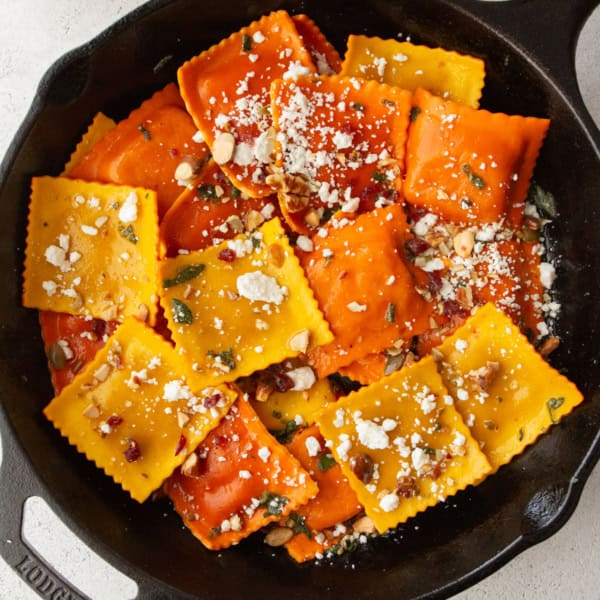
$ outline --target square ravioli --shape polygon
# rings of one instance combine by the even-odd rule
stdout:
[[[456,407],[469,427],[472,434],[480,443],[495,471],[520,453],[550,427],[583,401],[583,397],[575,385],[548,364],[507,316],[490,303],[483,307],[452,335],[447,338],[434,352],[441,365],[443,379],[456,400]]]
[[[299,232],[307,233],[328,218],[327,214],[340,209],[346,213],[365,212],[375,207],[389,204],[399,200],[404,166],[405,145],[409,119],[411,93],[399,88],[361,79],[323,76],[311,78],[306,77],[293,81],[276,80],[271,87],[271,107],[276,135],[276,159],[277,171],[266,180],[277,189],[282,212],[291,228]]]
[[[214,550],[231,546],[266,525],[285,517],[317,494],[318,488],[297,460],[269,434],[246,400],[242,396],[229,413],[175,474],[167,482],[167,492],[187,527],[206,547]]]
[[[207,384],[233,380],[300,354],[332,340],[332,336],[278,219],[273,219],[251,234],[239,236],[218,246],[168,259],[160,263],[163,282],[161,300],[176,347],[185,360],[192,362],[195,370]]]
[[[324,410],[317,420],[322,435],[330,443],[332,452],[377,530],[382,533],[471,484],[476,483],[492,469],[453,405],[453,401],[443,384],[432,357],[428,357],[350,395]]]
[[[349,35],[347,43],[347,50],[341,72],[342,75],[360,77],[371,79],[413,91],[419,88],[424,88],[438,96],[477,108],[484,84],[485,65],[483,60],[440,48],[432,48],[403,41],[358,35]]]
[[[121,320],[130,315],[147,317],[152,324],[156,315],[157,285],[158,224],[155,192],[147,189],[91,183],[65,178],[39,177],[33,179],[25,260],[23,304],[28,307],[108,320]]]
[[[251,196],[269,196],[273,191],[265,182],[268,167],[272,164],[274,137],[269,106],[269,89],[272,81],[278,78],[294,78],[301,74],[315,73],[315,68],[292,19],[285,11],[276,11],[252,23],[184,64],[177,73],[180,89],[188,110],[211,150],[214,159],[238,188]]]
[[[504,218],[515,228],[520,228],[529,184],[538,155],[549,124],[549,120],[530,117],[514,116],[480,110],[436,97],[423,89],[418,89],[413,96],[414,118],[408,135],[406,177],[404,191],[407,201],[414,206],[421,206],[455,222],[495,223]]]
[[[125,321],[81,373],[43,410],[46,416],[77,449],[115,480],[137,501],[143,502],[186,458],[216,425],[237,398],[237,392],[225,386],[205,388],[191,369],[186,369],[171,344],[133,316]]]
[[[378,352],[400,340],[408,340],[428,328],[428,311],[426,303],[416,290],[404,257],[404,245],[407,233],[406,219],[402,207],[397,204],[360,215],[353,221],[335,218],[313,238],[309,251],[298,251],[311,287],[335,336],[330,344],[309,351],[310,360],[321,378],[373,352]]]

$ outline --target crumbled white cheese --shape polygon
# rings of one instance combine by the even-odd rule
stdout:
[[[163,393],[163,399],[171,402],[184,399],[187,400],[191,399],[193,395],[189,387],[181,380],[173,380],[164,384]]]
[[[131,223],[137,220],[138,216],[138,210],[137,205],[138,199],[135,191],[132,191],[127,197],[122,205],[119,210],[118,217],[121,222],[126,223]]]
[[[547,289],[551,288],[555,280],[556,276],[555,267],[551,264],[546,262],[542,262],[539,266],[540,277],[540,281],[543,286]]]
[[[366,304],[361,304],[355,301],[353,301],[347,304],[347,308],[352,312],[364,312],[368,309]]]
[[[260,271],[253,271],[255,272],[246,273],[238,277],[236,282],[238,294],[243,297],[248,299],[253,302],[257,301],[273,303],[278,305],[282,303],[287,293],[287,288],[284,286],[279,286],[275,278],[264,274]]]
[[[461,353],[464,353],[468,346],[467,341],[463,339],[457,339],[454,345],[456,350]]]
[[[269,448],[265,446],[262,446],[258,451],[258,455],[261,460],[265,463],[267,462],[271,454],[271,452]]]
[[[238,474],[240,479],[250,479],[252,476],[252,474],[247,470],[240,470]]]
[[[314,457],[319,454],[321,450],[321,446],[317,438],[310,436],[305,440],[305,444],[309,457]]]
[[[299,235],[296,241],[296,247],[305,252],[312,252],[314,245],[311,239],[304,235]]]
[[[389,447],[389,438],[383,427],[370,420],[364,420],[360,419],[356,425],[356,429],[360,443],[370,449],[384,449]]]
[[[393,493],[389,493],[382,497],[379,503],[380,508],[385,512],[391,512],[397,509],[399,505],[399,499],[397,495]]]
[[[300,367],[286,372],[286,374],[294,383],[294,385],[291,389],[295,391],[301,391],[310,389],[316,381],[316,377],[311,367],[306,366],[304,367]]]
[[[411,459],[413,467],[418,473],[422,468],[430,463],[430,459],[427,453],[421,448],[414,448],[411,454]]]

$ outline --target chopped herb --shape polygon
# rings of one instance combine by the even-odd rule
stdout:
[[[181,301],[177,299],[173,298],[171,301],[173,314],[173,319],[175,323],[186,324],[191,324],[193,320],[193,316],[191,311],[187,305]]]
[[[395,321],[395,315],[396,307],[394,303],[389,303],[386,310],[385,316],[385,320],[390,323],[394,323]]]
[[[122,225],[118,225],[118,230],[122,237],[134,244],[138,243],[138,238],[135,234],[134,228],[130,225],[126,227]]]
[[[231,184],[231,189],[230,194],[232,198],[236,199],[240,197],[241,193],[241,191],[237,188]]]
[[[493,431],[497,430],[497,426],[496,425],[493,421],[489,420],[485,420],[484,423],[484,425],[488,430]]]
[[[423,446],[425,447],[422,447],[423,452],[428,455],[434,457],[436,456],[436,452],[434,448],[427,446]]]
[[[440,431],[444,428],[443,427],[442,423],[438,421],[438,422],[435,423],[434,430],[436,431]]]
[[[382,184],[388,183],[387,182],[387,178],[385,174],[379,172],[375,172],[374,174],[373,172],[372,179],[376,182]]]
[[[529,189],[527,200],[538,208],[544,214],[551,218],[555,218],[557,214],[556,204],[554,196],[549,192],[544,191],[539,185],[532,183]]]
[[[259,506],[267,508],[263,516],[265,517],[273,515],[274,516],[280,516],[289,499],[288,498],[265,490],[259,499]]]
[[[282,417],[282,413],[278,411],[274,410],[272,412],[272,416],[277,419],[281,419]]]
[[[462,167],[463,172],[466,174],[470,182],[473,186],[479,190],[485,189],[486,185],[483,179],[479,176],[474,173],[471,168],[469,164],[463,164]]]
[[[220,527],[212,527],[210,532],[208,536],[209,539],[212,539],[222,533]]]
[[[524,435],[523,428],[519,428],[518,435],[518,441],[522,441],[524,437]]]
[[[321,225],[329,221],[334,214],[338,211],[340,210],[341,206],[339,205],[335,205],[324,210],[322,217],[321,215],[320,223]]]
[[[167,63],[168,63],[173,59],[173,55],[171,54],[165,56],[159,60],[153,68],[153,73],[156,74],[165,67]]]
[[[116,210],[119,209],[120,205],[121,204],[117,201],[112,204],[112,208]]]
[[[179,268],[176,272],[175,277],[163,280],[163,287],[168,288],[189,281],[193,279],[203,272],[205,268],[205,264],[191,264]]]
[[[558,422],[554,417],[553,411],[559,408],[564,402],[564,397],[552,397],[547,401],[547,405],[548,411],[552,424],[557,424]]]
[[[503,401],[503,397],[501,396],[497,396],[496,399],[499,403],[502,403]]]
[[[152,139],[150,133],[143,124],[139,124],[138,127],[138,129],[143,135],[146,140],[146,141],[150,141]]]
[[[381,100],[381,103],[387,106],[395,106],[395,102],[392,101],[384,98],[384,99]]]
[[[410,121],[413,122],[414,122],[421,112],[421,109],[418,107],[412,107],[410,111]]]
[[[352,103],[351,106],[354,109],[359,111],[363,111],[365,110],[365,106],[363,104],[359,103]]]
[[[252,48],[252,37],[249,35],[245,34],[243,37],[242,44],[242,52],[246,53],[250,51]]]
[[[328,470],[334,466],[336,462],[332,454],[328,453],[324,453],[319,456],[317,462],[317,466],[320,472],[324,472]]]
[[[306,524],[304,515],[302,516],[295,512],[291,512],[288,518],[287,525],[297,534],[304,534],[308,539],[312,539],[311,533]]]
[[[221,363],[225,365],[232,370],[236,368],[236,364],[233,352],[233,347],[228,349],[217,353],[211,350],[207,352],[208,356],[212,358],[219,358]]]
[[[350,378],[339,373],[335,373],[328,376],[334,393],[338,397],[347,395],[351,392],[359,389],[362,387],[360,383]]]
[[[257,237],[253,236],[252,235],[250,239],[254,249],[260,249],[261,247],[261,240]]]
[[[466,209],[471,207],[473,203],[472,202],[468,197],[465,197],[460,200],[461,207],[462,209]]]
[[[197,192],[200,197],[204,199],[211,200],[216,200],[217,198],[215,186],[210,184],[202,184],[197,187]]]
[[[290,442],[293,435],[298,429],[298,425],[295,420],[290,420],[285,423],[284,429],[275,431],[271,431],[271,433],[281,444],[285,444]]]

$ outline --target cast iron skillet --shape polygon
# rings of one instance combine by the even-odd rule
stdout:
[[[600,372],[597,367],[600,294],[600,135],[583,106],[574,77],[573,54],[579,28],[598,0],[520,0],[488,4],[473,0],[305,0],[220,0],[216,11],[212,2],[153,0],[119,22],[97,38],[59,60],[44,77],[32,107],[0,169],[0,265],[5,275],[5,293],[0,295],[0,424],[5,454],[0,473],[0,554],[38,591],[54,598],[82,597],[28,549],[20,534],[23,501],[31,495],[41,495],[83,540],[139,584],[139,598],[232,598],[259,599],[443,597],[459,591],[491,573],[524,549],[548,537],[564,524],[574,509],[587,476],[600,455]],[[400,31],[418,41],[485,57],[488,72],[483,105],[493,110],[552,118],[552,125],[536,170],[536,180],[557,196],[560,214],[551,228],[556,252],[561,255],[558,293],[564,308],[557,328],[563,343],[551,361],[574,380],[586,396],[586,402],[523,455],[483,483],[416,518],[388,539],[381,539],[334,564],[297,566],[282,552],[274,552],[254,538],[218,556],[206,550],[182,528],[178,515],[163,516],[164,504],[137,504],[61,438],[40,413],[52,395],[35,311],[20,308],[21,270],[30,177],[41,174],[58,174],[75,142],[98,109],[118,119],[153,91],[174,79],[178,64],[262,14],[278,8],[309,14],[341,51],[348,33],[365,33],[393,37]],[[174,58],[155,74],[153,67],[167,54]]]

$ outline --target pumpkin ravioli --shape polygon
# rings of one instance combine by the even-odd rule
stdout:
[[[471,484],[475,483],[492,470],[489,463],[453,405],[453,401],[443,384],[432,357],[428,357],[354,393],[325,409],[317,419],[322,435],[331,445],[331,449],[344,474],[378,531],[382,533]]]
[[[161,263],[162,281],[161,299],[178,352],[190,362],[206,382],[231,381],[330,341],[333,335],[322,315],[278,219],[273,219],[251,234],[239,236],[218,246],[168,259]]]
[[[535,350],[508,317],[491,303],[484,306],[461,327],[444,341],[437,349],[445,383],[456,399],[456,406],[471,430],[472,435],[479,441],[495,471],[520,453],[550,427],[583,401],[583,397],[574,384],[550,366]]]
[[[194,373],[184,367],[172,346],[159,335],[137,319],[129,318],[121,325],[76,379],[61,392],[45,409],[44,414],[78,450],[92,460],[138,501],[143,502],[185,459],[217,424],[239,394],[225,386],[205,388]]]
[[[66,178],[37,177],[33,178],[25,262],[23,304],[28,307],[103,319],[122,321],[127,315],[144,315],[153,324],[156,312],[158,229],[155,192],[146,189],[90,183]]]

